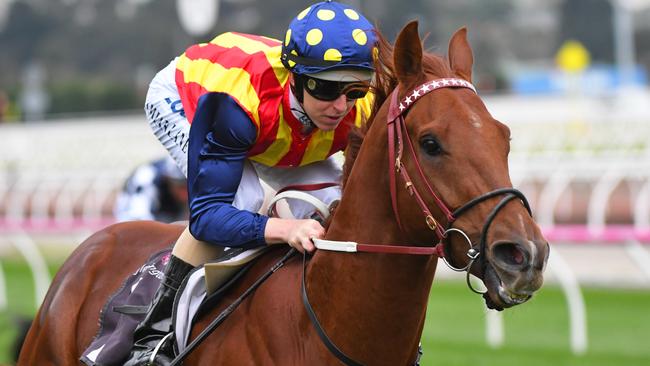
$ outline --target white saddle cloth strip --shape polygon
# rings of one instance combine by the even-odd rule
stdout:
[[[178,299],[178,303],[176,309],[176,321],[174,325],[176,342],[179,352],[182,352],[186,347],[191,329],[192,320],[200,305],[206,297],[205,273],[205,269],[202,267],[192,273],[188,279],[187,283]]]
[[[204,263],[206,288],[208,294],[212,294],[216,290],[229,279],[244,265],[251,261],[264,252],[267,247],[261,247],[245,251],[233,257],[226,260],[222,260],[213,262]]]
[[[190,275],[184,288],[179,296],[176,311],[175,336],[179,352],[182,352],[187,346],[191,329],[192,321],[200,306],[208,294],[210,294],[228,280],[244,265],[251,261],[264,252],[265,247],[261,247],[245,251],[233,257],[223,261],[206,263],[204,266],[197,269]],[[211,291],[207,291],[209,287]]]

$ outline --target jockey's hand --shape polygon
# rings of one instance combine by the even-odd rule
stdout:
[[[311,253],[316,249],[311,239],[314,238],[324,238],[325,230],[318,221],[311,219],[290,219],[270,218],[267,222],[265,233],[265,238],[268,244],[272,244],[287,243],[302,253],[306,251]]]

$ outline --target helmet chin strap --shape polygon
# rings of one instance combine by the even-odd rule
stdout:
[[[302,105],[304,102],[304,86],[302,82],[298,82],[302,80],[300,77],[295,74],[291,73],[292,77],[291,76],[290,87],[291,91],[296,99],[302,107]]]

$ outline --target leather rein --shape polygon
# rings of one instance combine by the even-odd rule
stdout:
[[[429,247],[374,244],[360,244],[353,242],[332,241],[317,239],[313,240],[317,249],[347,252],[362,252],[417,255],[435,255],[442,259],[452,270],[459,272],[466,271],[466,279],[468,287],[477,294],[484,294],[474,288],[470,281],[471,269],[476,260],[480,260],[482,272],[487,264],[485,259],[486,241],[488,230],[500,210],[511,200],[518,198],[532,217],[532,212],[525,196],[517,189],[509,187],[496,189],[483,194],[469,201],[452,212],[432,188],[418,160],[414,147],[407,130],[404,115],[415,102],[432,91],[443,88],[465,88],[476,92],[475,86],[465,80],[456,78],[443,78],[429,81],[417,87],[410,92],[398,103],[399,87],[391,93],[387,120],[388,136],[389,182],[393,212],[399,227],[403,230],[397,206],[397,174],[399,174],[409,195],[413,197],[421,210],[428,228],[433,231],[437,238],[437,244]],[[504,196],[488,215],[481,231],[480,243],[475,246],[465,232],[452,226],[458,217],[480,203],[497,196]],[[353,366],[362,365],[346,355],[331,341],[320,324],[307,296],[305,281],[306,253],[303,258],[302,298],[310,319],[323,343],[343,364]],[[404,150],[406,144],[418,174],[428,193],[433,199],[436,205],[447,221],[445,228],[435,219],[423,197],[414,184],[402,161]],[[470,246],[467,252],[468,262],[464,267],[457,267],[452,264],[447,238],[450,232],[460,233]]]
[[[467,282],[470,289],[478,294],[469,281],[470,270],[476,259],[481,258],[482,265],[485,266],[485,256],[479,256],[485,251],[487,232],[497,213],[511,200],[519,198],[527,210],[531,214],[529,205],[524,195],[514,188],[501,188],[486,193],[471,200],[452,212],[432,189],[419,163],[405,125],[404,114],[413,103],[423,96],[434,90],[442,88],[467,88],[476,91],[473,85],[463,79],[448,78],[434,80],[421,85],[406,96],[401,102],[397,105],[398,91],[397,87],[392,93],[388,116],[388,148],[391,201],[394,214],[399,226],[403,230],[397,207],[396,173],[400,174],[410,195],[414,197],[424,215],[426,224],[438,237],[437,245],[431,247],[371,244],[313,239],[315,245],[318,249],[348,252],[360,252],[419,255],[435,255],[443,259],[453,271],[467,271]],[[224,321],[240,303],[295,254],[297,250],[293,248],[268,271],[261,276],[237,299],[231,304],[216,318],[188,345],[186,349],[173,359],[170,365],[178,365]],[[459,216],[483,201],[505,195],[489,214],[483,227],[479,245],[474,247],[469,237],[461,230],[451,226]],[[306,260],[307,254],[303,254],[303,268],[301,288],[303,303],[310,319],[322,341],[331,353],[344,364],[350,366],[363,366],[342,352],[329,338],[322,327],[309,301],[306,289]],[[412,181],[402,162],[404,140],[406,142],[420,177],[436,204],[447,220],[447,227],[443,230],[432,214],[424,200]],[[461,268],[454,267],[447,258],[450,258],[445,239],[450,232],[458,232],[465,238],[470,247],[467,253],[469,260],[468,264]],[[269,214],[275,213],[275,203],[282,199],[290,198],[303,200],[314,204],[314,200],[303,195],[281,195],[287,191],[310,191],[328,188],[337,185],[336,183],[320,183],[286,187],[280,191],[269,207]],[[328,208],[316,202],[315,206],[325,219],[329,213]],[[422,352],[420,346],[414,364],[418,365]],[[159,348],[174,333],[171,333],[158,344]]]

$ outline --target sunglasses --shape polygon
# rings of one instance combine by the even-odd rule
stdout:
[[[345,82],[331,81],[307,77],[304,77],[303,82],[304,89],[314,98],[324,101],[332,101],[338,99],[341,95],[345,95],[348,100],[354,100],[364,98],[369,90],[369,85],[359,82]]]

